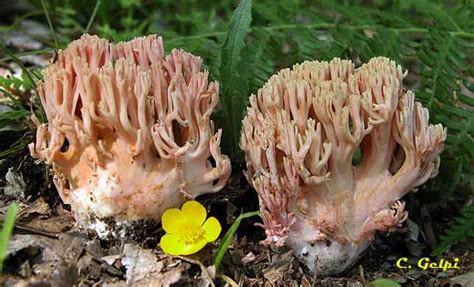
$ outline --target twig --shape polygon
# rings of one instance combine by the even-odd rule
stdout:
[[[30,234],[33,234],[40,235],[55,239],[59,239],[59,235],[58,233],[50,232],[43,230],[38,229],[31,227],[15,224],[14,229],[18,231],[21,231],[26,232]],[[3,225],[3,220],[0,221]]]
[[[55,239],[59,239],[59,234],[57,233],[50,232],[43,230],[38,229],[26,226],[18,225],[19,224],[15,225],[15,230],[27,232],[34,234],[41,235],[51,238]]]
[[[206,266],[202,265],[204,264],[198,260],[196,260],[181,256],[173,256],[187,262],[198,265],[200,266],[202,274],[206,276],[204,277],[207,277],[208,281],[210,284],[210,286],[215,287],[215,285],[213,279],[214,276],[211,275],[206,267]]]
[[[225,275],[220,273],[218,276],[219,277],[227,283],[233,287],[239,287],[239,284],[237,283],[231,278]]]

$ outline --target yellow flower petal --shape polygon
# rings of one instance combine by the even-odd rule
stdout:
[[[196,253],[204,247],[207,243],[205,239],[204,238],[200,240],[192,243],[193,244],[186,244],[182,246],[182,255],[190,255]]]
[[[160,246],[163,251],[167,254],[172,255],[181,255],[182,253],[182,245],[178,242],[180,242],[180,238],[179,235],[167,234],[166,234],[161,238],[160,242]]]
[[[206,220],[207,213],[205,208],[201,204],[196,201],[189,201],[184,203],[181,209],[172,208],[165,211],[162,217],[162,225],[167,234],[162,237],[160,241],[160,245],[164,252],[171,255],[188,255],[193,254],[199,251],[209,242],[216,240],[221,231],[221,227],[216,218],[212,217]]]
[[[163,214],[161,219],[163,228],[167,233],[174,234],[180,234],[182,231],[188,219],[188,218],[184,216],[183,212],[179,209],[175,208],[170,208],[172,209],[167,209]]]
[[[190,244],[185,244],[180,235],[166,234],[161,238],[160,242],[160,246],[165,253],[171,255],[190,255],[195,253],[202,249],[207,243],[205,239],[203,238]]]
[[[188,219],[190,221],[199,226],[201,226],[204,222],[206,218],[207,214],[206,209],[199,202],[192,200],[193,201],[188,201],[184,203],[181,209],[183,213]]]
[[[203,226],[203,228],[205,231],[205,237],[207,241],[208,242],[212,242],[216,240],[219,236],[222,229],[220,224],[218,220],[214,217],[209,217],[206,221]]]

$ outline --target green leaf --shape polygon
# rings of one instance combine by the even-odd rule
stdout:
[[[131,7],[134,6],[140,6],[141,2],[140,0],[120,0],[120,3],[121,7],[126,9]]]
[[[214,264],[216,268],[216,271],[218,271],[220,267],[221,262],[228,249],[228,246],[233,236],[237,230],[242,220],[251,217],[259,215],[259,211],[253,211],[255,212],[250,212],[244,213],[237,217],[237,218],[226,233],[221,242],[215,256],[214,260]]]
[[[377,279],[371,282],[366,286],[369,287],[397,287],[401,286],[400,284],[395,281],[391,279],[387,279],[383,278],[381,279]]]
[[[2,272],[3,268],[3,262],[5,258],[5,253],[8,243],[10,237],[13,229],[16,216],[18,212],[18,207],[16,203],[12,203],[9,207],[8,209],[4,220],[2,229],[0,233],[0,273]]]
[[[241,53],[245,46],[245,37],[250,30],[252,5],[252,0],[242,0],[232,15],[226,38],[221,48],[220,78],[220,82],[222,86],[222,101],[224,108],[224,118],[225,125],[223,141],[224,149],[227,153],[232,155],[236,154],[238,149],[237,145],[240,131],[240,122],[243,115],[248,94],[248,87],[245,79],[243,79],[243,71],[238,68],[241,67]]]

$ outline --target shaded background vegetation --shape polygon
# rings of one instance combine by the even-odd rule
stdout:
[[[118,42],[151,33],[162,34],[166,51],[179,47],[202,57],[212,79],[219,81],[221,86],[221,108],[215,116],[217,126],[224,128],[223,147],[226,153],[232,156],[236,165],[242,160],[238,147],[240,124],[248,96],[258,90],[270,75],[283,68],[305,60],[327,60],[337,57],[351,59],[358,65],[375,56],[388,56],[410,71],[404,85],[415,91],[417,99],[429,109],[432,123],[441,123],[448,128],[448,137],[441,161],[440,174],[417,192],[408,196],[411,224],[420,225],[420,239],[427,243],[424,252],[434,249],[434,254],[440,254],[456,242],[465,242],[474,235],[474,208],[472,204],[474,185],[474,64],[474,19],[472,1],[423,1],[415,0],[393,1],[376,0],[370,1],[307,1],[285,0],[279,1],[263,0],[253,1],[243,0],[235,11],[239,1],[185,0],[168,0],[154,1],[142,0],[98,1],[94,0],[78,1],[43,0],[30,2],[27,8],[3,15],[0,31],[5,34],[20,28],[24,19],[35,20],[49,26],[51,31],[48,36],[35,39],[43,43],[43,49],[23,52],[6,44],[1,46],[0,65],[15,62],[23,71],[21,78],[0,77],[0,91],[4,96],[0,113],[0,155],[13,157],[26,152],[26,144],[32,141],[35,131],[29,119],[33,111],[41,118],[41,109],[36,98],[33,82],[41,78],[41,70],[21,64],[24,55],[52,53],[56,49],[63,47],[86,31]],[[422,225],[428,221],[437,223],[428,231]]]

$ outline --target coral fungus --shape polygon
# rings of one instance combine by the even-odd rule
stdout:
[[[114,45],[95,36],[84,35],[81,39],[73,42],[64,50],[58,52],[57,60],[46,69],[43,81],[38,84],[38,92],[48,120],[48,124],[38,124],[36,143],[29,145],[33,157],[44,159],[52,166],[55,184],[64,202],[70,205],[77,220],[85,226],[90,226],[97,219],[113,218],[119,221],[129,221],[141,219],[153,219],[159,221],[162,214],[167,208],[179,206],[187,200],[204,193],[215,192],[223,187],[231,172],[230,160],[220,152],[221,130],[214,134],[214,126],[210,118],[212,111],[218,103],[218,84],[214,82],[208,83],[208,73],[201,70],[201,58],[180,50],[174,50],[165,57],[161,37],[149,36]]]
[[[335,59],[330,62],[305,62],[283,70],[271,77],[257,95],[252,95],[243,126],[240,144],[245,153],[247,164],[247,179],[258,193],[263,224],[267,237],[264,243],[279,246],[287,244],[292,247],[295,253],[312,271],[321,275],[341,272],[355,261],[371,240],[377,230],[385,231],[404,222],[408,215],[399,199],[414,188],[422,184],[436,174],[446,132],[440,124],[430,125],[428,111],[415,101],[413,92],[402,89],[402,81],[406,74],[402,72],[402,68],[386,58],[378,57],[356,69],[351,61]],[[361,152],[360,162],[357,156],[359,147]]]

